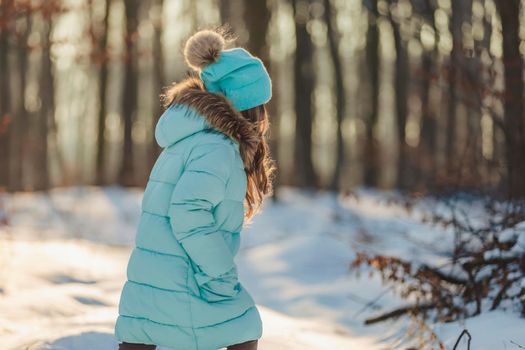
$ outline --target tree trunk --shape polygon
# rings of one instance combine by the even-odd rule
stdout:
[[[154,4],[156,13],[156,23],[154,23],[153,59],[153,72],[155,79],[156,86],[155,93],[155,109],[152,118],[152,124],[153,128],[151,136],[149,155],[150,166],[152,166],[160,153],[160,149],[154,136],[154,129],[163,111],[159,98],[162,90],[166,83],[164,64],[164,52],[162,42],[163,20],[162,18],[164,6],[164,0],[156,0]]]
[[[408,113],[408,93],[409,71],[409,65],[406,45],[403,41],[400,31],[400,24],[396,22],[390,14],[390,22],[392,27],[396,54],[394,83],[395,89],[396,111],[396,126],[398,142],[398,150],[397,175],[396,184],[398,188],[404,189],[409,185],[408,177],[407,160],[408,146],[406,142],[406,125]]]
[[[220,18],[223,25],[229,24],[231,17],[231,1],[218,0],[218,5]]]
[[[13,159],[9,190],[12,191],[20,191],[24,190],[24,170],[27,165],[27,153],[28,147],[27,132],[30,128],[30,124],[28,112],[25,106],[25,93],[27,85],[27,73],[29,65],[28,58],[29,58],[27,42],[31,29],[32,23],[30,14],[25,14],[23,18],[23,28],[20,32],[17,42],[18,71],[19,85],[18,83],[19,104],[15,121],[16,137],[11,143],[13,150],[12,155]]]
[[[128,0],[124,2],[125,6],[125,20],[126,24],[125,43],[125,58],[124,81],[122,101],[123,139],[123,144],[121,165],[118,182],[123,186],[131,186],[135,185],[132,129],[137,106],[137,73],[135,53],[135,43],[138,24],[138,14],[139,0]]]
[[[421,126],[418,150],[418,185],[426,189],[431,188],[435,185],[436,139],[436,117],[431,105],[430,94],[434,51],[425,51],[422,53],[421,72],[421,81],[420,88],[421,94],[420,98],[421,102]]]
[[[38,115],[38,143],[35,160],[33,188],[36,190],[44,191],[48,190],[50,186],[49,171],[49,162],[48,141],[50,120],[54,117],[54,112],[55,108],[54,104],[55,90],[53,67],[51,56],[51,36],[53,29],[53,24],[52,13],[44,19],[44,41],[42,45],[41,66],[39,85],[39,95],[41,99],[41,104],[40,111]]]
[[[219,15],[220,15],[221,24],[228,32],[230,31],[234,34],[242,35],[240,39],[245,39],[243,32],[247,31],[246,27],[248,24],[245,18],[246,14],[245,7],[248,6],[252,6],[252,1],[244,0],[218,0]],[[255,8],[261,6],[256,3],[262,0],[257,0],[253,1]],[[263,17],[266,14],[262,13]],[[244,42],[240,43],[244,45]]]
[[[317,177],[313,166],[312,153],[313,95],[315,84],[314,78],[313,53],[313,44],[307,29],[307,23],[309,19],[308,11],[304,11],[303,7],[308,7],[307,3],[299,0],[293,0],[293,7],[295,20],[296,42],[296,49],[294,61],[294,74],[295,96],[294,101],[296,117],[295,125],[296,129],[294,154],[295,180],[298,186],[314,188],[318,186]],[[297,11],[300,5],[302,10]]]
[[[11,122],[11,110],[10,81],[9,52],[9,28],[6,26],[0,26],[0,113],[0,190],[9,186],[10,168],[9,164],[10,162],[10,135],[12,131]],[[8,0],[0,4],[1,14],[1,19],[2,23],[7,23],[9,19],[9,13],[13,2]]]
[[[369,6],[368,17],[368,25],[366,47],[366,57],[368,76],[369,79],[370,109],[365,120],[365,143],[363,152],[364,164],[364,184],[367,186],[376,187],[378,184],[379,174],[378,143],[375,137],[375,131],[378,121],[379,99],[379,31],[377,23],[378,15],[377,4],[377,0],[371,0],[367,2]]]
[[[450,176],[455,171],[454,167],[455,161],[455,148],[454,148],[456,124],[456,112],[458,103],[457,98],[456,86],[457,84],[458,67],[461,61],[462,43],[462,39],[463,35],[461,29],[462,20],[461,11],[462,10],[460,1],[452,1],[452,11],[450,25],[450,29],[453,42],[452,49],[449,60],[448,79],[449,86],[448,93],[448,107],[447,118],[446,141],[445,149],[446,155],[446,166],[447,176]]]
[[[504,128],[506,153],[507,183],[508,196],[512,199],[525,199],[525,127],[523,93],[524,85],[522,76],[524,67],[519,48],[521,41],[519,33],[520,25],[520,0],[498,0],[496,3],[501,18],[503,41],[504,87]]]
[[[334,71],[336,119],[337,123],[336,132],[336,156],[334,174],[329,188],[334,191],[340,191],[342,170],[345,157],[344,141],[343,137],[342,128],[346,104],[345,97],[345,93],[341,60],[339,53],[339,34],[332,23],[335,20],[333,16],[333,9],[330,0],[324,0],[324,19],[327,26],[327,35],[331,59]]]
[[[498,160],[504,157],[497,157],[498,151],[498,131],[500,131],[492,121],[490,129],[492,136],[490,139],[489,143],[492,150],[489,154],[485,154],[484,163],[486,170],[485,178],[489,187],[494,189],[495,185],[494,180],[499,174],[498,169]],[[487,14],[487,9],[486,4],[488,0],[485,0],[484,5],[485,15],[483,19],[483,25],[484,29],[483,39],[477,45],[488,53],[492,44],[492,40],[493,26],[491,18]],[[489,62],[485,64],[485,69],[494,65],[495,58],[491,58]]]
[[[98,55],[100,64],[98,80],[99,91],[99,100],[97,142],[96,165],[96,185],[106,185],[106,153],[107,153],[105,140],[106,126],[107,102],[108,68],[108,50],[107,46],[109,27],[110,1],[106,0],[105,3],[105,11],[102,25],[103,27],[101,36],[98,39]]]
[[[266,40],[267,31],[270,19],[270,14],[266,0],[244,0],[244,16],[249,35],[249,39],[247,43],[248,48],[251,53],[260,58],[267,66],[269,63],[269,54],[268,47]]]

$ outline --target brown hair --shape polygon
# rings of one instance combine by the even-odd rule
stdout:
[[[262,105],[240,112],[244,118],[255,125],[260,138],[258,146],[253,159],[252,166],[245,169],[247,177],[247,189],[245,198],[247,209],[244,216],[249,219],[255,215],[259,210],[265,197],[271,194],[273,189],[272,182],[272,175],[275,169],[273,162],[269,154],[269,147],[265,137],[269,128],[269,120],[267,111],[265,105]]]

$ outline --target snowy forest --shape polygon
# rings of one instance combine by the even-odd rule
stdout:
[[[162,96],[165,89],[191,74],[182,53],[184,43],[197,29],[225,30],[234,40],[231,47],[244,47],[264,62],[272,79],[273,99],[268,103],[270,152],[275,164],[274,191],[261,212],[244,231],[237,263],[242,282],[254,297],[263,317],[264,333],[259,346],[262,350],[387,349],[525,349],[525,0],[0,0],[0,336],[7,350],[110,350],[119,347],[113,335],[119,296],[140,217],[142,194],[151,170],[161,151],[154,138],[155,126],[163,112]]]

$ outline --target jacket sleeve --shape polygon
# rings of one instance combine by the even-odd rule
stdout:
[[[217,230],[217,226],[212,211],[214,207],[224,199],[227,182],[234,164],[233,151],[227,144],[205,144],[197,146],[192,150],[185,168],[173,191],[169,211],[170,222],[173,233],[190,258],[199,268],[202,272],[200,278],[207,280],[220,277],[232,271],[235,267],[232,252],[225,242],[221,232]]]

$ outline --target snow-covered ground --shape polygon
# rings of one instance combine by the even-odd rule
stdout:
[[[358,196],[340,200],[328,193],[312,194],[283,188],[280,202],[269,204],[243,234],[243,245],[237,260],[242,281],[259,305],[264,321],[264,335],[260,346],[262,350],[388,349],[393,347],[400,335],[406,334],[411,326],[408,319],[365,327],[362,320],[403,303],[388,286],[383,286],[377,277],[359,276],[349,270],[349,265],[357,251],[395,255],[412,261],[439,264],[448,258],[453,234],[422,223],[420,219],[426,207],[436,204],[422,202],[416,210],[409,213],[400,205],[388,203],[389,194],[359,190]],[[138,190],[84,187],[53,190],[49,196],[38,194],[18,194],[7,198],[6,204],[10,225],[0,228],[0,337],[3,349],[104,350],[116,349],[117,343],[112,334],[120,289],[124,281],[126,265],[134,237],[142,193]],[[461,322],[433,326],[433,330],[448,349],[452,348],[461,331],[466,328],[473,335],[471,349],[519,349],[518,344],[525,345],[525,321],[515,314],[495,311]],[[477,208],[471,208],[472,215],[476,216]],[[467,349],[465,341],[458,349]]]

